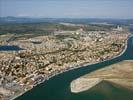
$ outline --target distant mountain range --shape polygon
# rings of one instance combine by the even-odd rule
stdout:
[[[8,16],[10,17],[0,17],[0,24],[7,24],[22,23],[60,23],[62,22],[67,23],[82,24],[118,24],[127,25],[131,24],[132,26],[133,22],[133,19],[107,19],[91,18],[37,18],[21,17],[14,17]]]

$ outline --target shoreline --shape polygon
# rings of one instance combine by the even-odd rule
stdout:
[[[45,83],[45,81],[49,80],[49,79],[54,77],[60,74],[64,73],[68,71],[74,70],[82,67],[86,67],[92,65],[100,63],[114,59],[122,55],[123,55],[127,48],[127,43],[129,38],[133,37],[131,34],[129,34],[127,39],[125,41],[124,45],[124,49],[122,50],[116,55],[111,58],[106,59],[106,60],[101,61],[97,61],[92,63],[88,62],[90,63],[85,62],[75,66],[70,67],[72,68],[65,69],[61,71],[58,72],[57,70],[57,73],[55,72],[51,74],[46,78],[42,80],[43,81],[36,83],[38,84],[32,85],[34,86],[30,89],[27,89],[27,90],[17,95],[10,99],[13,100],[19,97],[20,96],[21,96],[25,93],[31,90],[35,87],[42,83]]]

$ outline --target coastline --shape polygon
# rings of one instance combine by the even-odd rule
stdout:
[[[20,96],[21,96],[25,93],[31,90],[38,85],[42,83],[46,83],[44,82],[55,76],[63,73],[68,71],[77,69],[83,67],[85,67],[91,65],[100,63],[114,59],[122,55],[123,55],[127,48],[127,45],[128,39],[132,37],[132,36],[129,36],[130,34],[128,35],[129,37],[125,40],[124,47],[124,49],[123,49],[116,55],[111,58],[106,59],[101,61],[97,61],[92,63],[88,62],[90,63],[85,62],[75,66],[72,66],[72,67],[58,72],[58,71],[51,74],[45,79],[43,81],[39,82],[32,87],[33,88],[28,89],[25,91],[17,95],[16,95],[12,98],[10,99],[13,100],[19,97]]]

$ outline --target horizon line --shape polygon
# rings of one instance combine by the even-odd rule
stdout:
[[[50,19],[113,19],[116,20],[114,19],[121,20],[130,20],[128,19],[133,20],[133,18],[118,18],[104,17],[47,17],[39,16],[41,17],[29,16],[0,16],[0,18],[12,17],[17,18],[29,18],[42,19],[40,18],[44,19],[42,18],[47,19],[47,18]]]

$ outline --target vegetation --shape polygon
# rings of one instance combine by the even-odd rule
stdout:
[[[0,34],[10,33],[17,34],[41,34],[47,35],[48,34],[53,34],[54,31],[64,30],[67,31],[67,30],[69,31],[73,31],[77,30],[81,28],[85,31],[89,31],[100,30],[109,30],[114,27],[116,26],[108,25],[72,25],[74,26],[70,25],[64,25],[56,23],[34,23],[30,24],[32,23],[28,23],[26,24],[8,24],[0,25]]]

